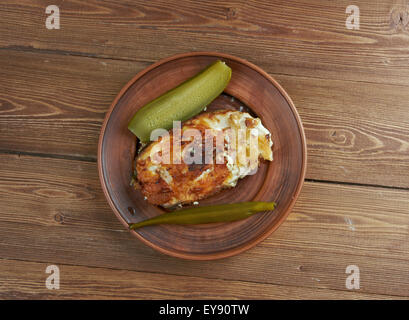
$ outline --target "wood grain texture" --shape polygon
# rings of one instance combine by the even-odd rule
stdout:
[[[121,88],[139,71],[147,67],[149,63],[66,56],[53,54],[7,51],[0,51],[0,150],[69,156],[95,160],[99,133],[105,113]],[[307,138],[309,160],[307,174],[308,179],[370,184],[409,188],[409,115],[408,111],[409,91],[403,86],[363,83],[358,84],[340,80],[326,80],[280,75],[273,75],[291,96],[302,118]]]
[[[347,182],[409,188],[409,114],[408,110],[409,92],[405,87],[376,84],[357,84],[353,82],[330,80],[323,81],[300,77],[292,77],[277,75],[276,77],[292,98],[301,116],[306,133],[308,148],[308,161],[307,178]]]
[[[18,259],[48,263],[99,267],[239,281],[257,282],[269,284],[345,291],[346,266],[352,264],[359,265],[361,273],[361,293],[408,296],[409,279],[401,275],[406,273],[409,256],[408,228],[409,222],[409,191],[401,190],[307,182],[293,212],[281,227],[262,243],[246,252],[234,257],[210,262],[183,261],[163,255],[144,245],[123,228],[109,208],[101,192],[97,175],[96,164],[81,161],[10,155],[0,155],[0,195],[2,203],[0,210],[0,251],[3,259]]]
[[[136,299],[396,299],[400,297],[368,294],[353,290],[348,292],[335,290],[306,288],[217,279],[209,279],[191,276],[182,276],[100,268],[63,265],[58,265],[60,272],[60,290],[48,290],[44,284],[49,274],[44,273],[48,264],[42,263],[0,259],[0,299]]]
[[[147,63],[127,62],[111,62],[110,60],[73,57],[51,54],[42,54],[0,51],[0,132],[0,149],[74,156],[96,159],[96,153],[100,128],[107,109],[114,98],[124,84],[136,73],[146,67]]]
[[[235,0],[219,2],[213,1],[134,1],[126,0],[113,2],[95,0],[84,2],[69,0],[60,3],[61,30],[49,30],[45,28],[45,9],[50,3],[44,0],[27,0],[17,1],[6,0],[0,5],[1,19],[0,48],[21,48],[27,50],[56,50],[76,55],[83,55],[152,62],[173,54],[192,51],[215,51],[226,52],[253,61],[268,72],[302,76],[408,85],[409,58],[409,44],[408,23],[405,17],[408,2],[404,0],[385,1],[359,0],[360,15],[360,30],[348,30],[345,25],[346,17],[346,7],[352,3],[348,0],[336,1],[317,0],[313,1],[303,1]]]
[[[61,10],[61,30],[45,29],[45,9],[50,3],[44,0],[3,0],[0,6],[0,298],[168,298],[261,298],[265,299],[318,298],[409,298],[409,281],[406,275],[409,256],[409,115],[408,111],[409,91],[409,0],[359,0],[361,30],[347,30],[345,25],[347,1],[306,0],[286,1],[253,0],[201,1],[65,0],[57,3]],[[226,52],[246,59],[261,67],[279,81],[294,101],[303,121],[307,137],[309,162],[306,184],[293,212],[282,226],[261,244],[241,255],[214,262],[183,261],[162,255],[139,242],[121,226],[111,211],[101,191],[95,163],[99,131],[106,111],[120,89],[137,73],[159,59],[178,53],[203,50]],[[58,263],[63,273],[61,291],[51,293],[44,288],[45,266]],[[351,264],[359,265],[361,273],[361,290],[351,291],[345,289],[345,267]]]

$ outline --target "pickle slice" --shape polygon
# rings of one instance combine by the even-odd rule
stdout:
[[[156,129],[161,128],[168,130],[172,128],[173,122],[178,120],[183,122],[198,114],[219,95],[221,94],[229,82],[231,77],[231,68],[227,66],[224,62],[217,60],[199,73],[145,105],[135,113],[128,125],[128,129],[138,137],[143,142],[149,142],[151,132]]]

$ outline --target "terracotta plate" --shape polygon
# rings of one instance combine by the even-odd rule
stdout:
[[[147,227],[131,232],[145,243],[163,253],[182,258],[204,260],[226,257],[239,253],[253,246],[264,239],[280,225],[290,212],[300,192],[304,180],[306,164],[306,143],[301,121],[290,98],[280,85],[263,70],[244,60],[230,55],[210,52],[193,52],[174,56],[155,63],[135,76],[120,92],[107,113],[100,135],[98,154],[98,166],[102,188],[112,209],[124,226],[163,213],[162,209],[147,203],[139,191],[129,186],[133,170],[132,165],[135,154],[136,137],[127,129],[127,124],[135,112],[145,104],[198,72],[216,59],[223,59],[232,69],[232,78],[224,94],[212,103],[211,109],[248,107],[252,113],[260,118],[265,127],[271,132],[274,145],[274,161],[262,163],[256,174],[242,179],[235,188],[225,190],[206,200],[200,201],[200,205],[249,201],[275,201],[279,204],[274,212],[258,213],[245,220],[235,222],[189,226],[165,225]]]

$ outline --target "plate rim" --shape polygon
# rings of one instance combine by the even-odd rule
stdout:
[[[253,247],[264,240],[270,235],[285,221],[292,210],[299,196],[304,183],[306,173],[307,161],[307,144],[303,124],[294,103],[288,94],[280,84],[271,76],[265,71],[256,65],[242,58],[237,57],[233,55],[214,51],[192,51],[173,55],[160,60],[152,64],[139,72],[130,80],[122,88],[116,96],[105,115],[100,132],[98,144],[97,159],[97,163],[99,178],[104,195],[111,209],[122,224],[135,236],[145,244],[154,249],[160,252],[171,256],[189,260],[214,260],[233,256],[245,251]],[[201,254],[191,253],[182,253],[166,249],[155,244],[149,241],[142,236],[135,230],[129,230],[129,226],[116,207],[112,200],[107,188],[104,176],[102,162],[102,148],[106,127],[112,113],[119,100],[136,81],[147,73],[161,65],[174,60],[195,56],[207,56],[230,59],[247,66],[259,73],[275,86],[288,103],[297,123],[301,140],[302,150],[301,176],[299,180],[295,191],[287,210],[284,215],[280,217],[274,225],[256,238],[246,243],[230,249],[214,253]]]

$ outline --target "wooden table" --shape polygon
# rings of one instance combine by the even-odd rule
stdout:
[[[60,29],[46,29],[46,8],[51,1],[35,0],[3,0],[0,7],[0,298],[138,298],[326,299],[399,298],[409,295],[409,1],[332,1],[322,0],[300,1],[155,1],[89,1],[59,0],[54,3],[60,10]],[[135,74],[161,58],[188,51],[219,51],[245,58],[264,69],[282,84],[294,101],[303,121],[308,142],[308,162],[307,177],[299,200],[286,222],[264,242],[240,255],[216,261],[186,261],[162,255],[138,241],[120,224],[110,209],[101,191],[96,164],[97,142],[104,115],[117,93]],[[57,265],[60,271],[60,290],[48,290],[45,285],[48,265]],[[353,3],[360,8],[360,29],[348,29],[346,8]],[[356,265],[360,272],[360,289],[348,289],[346,267]]]

